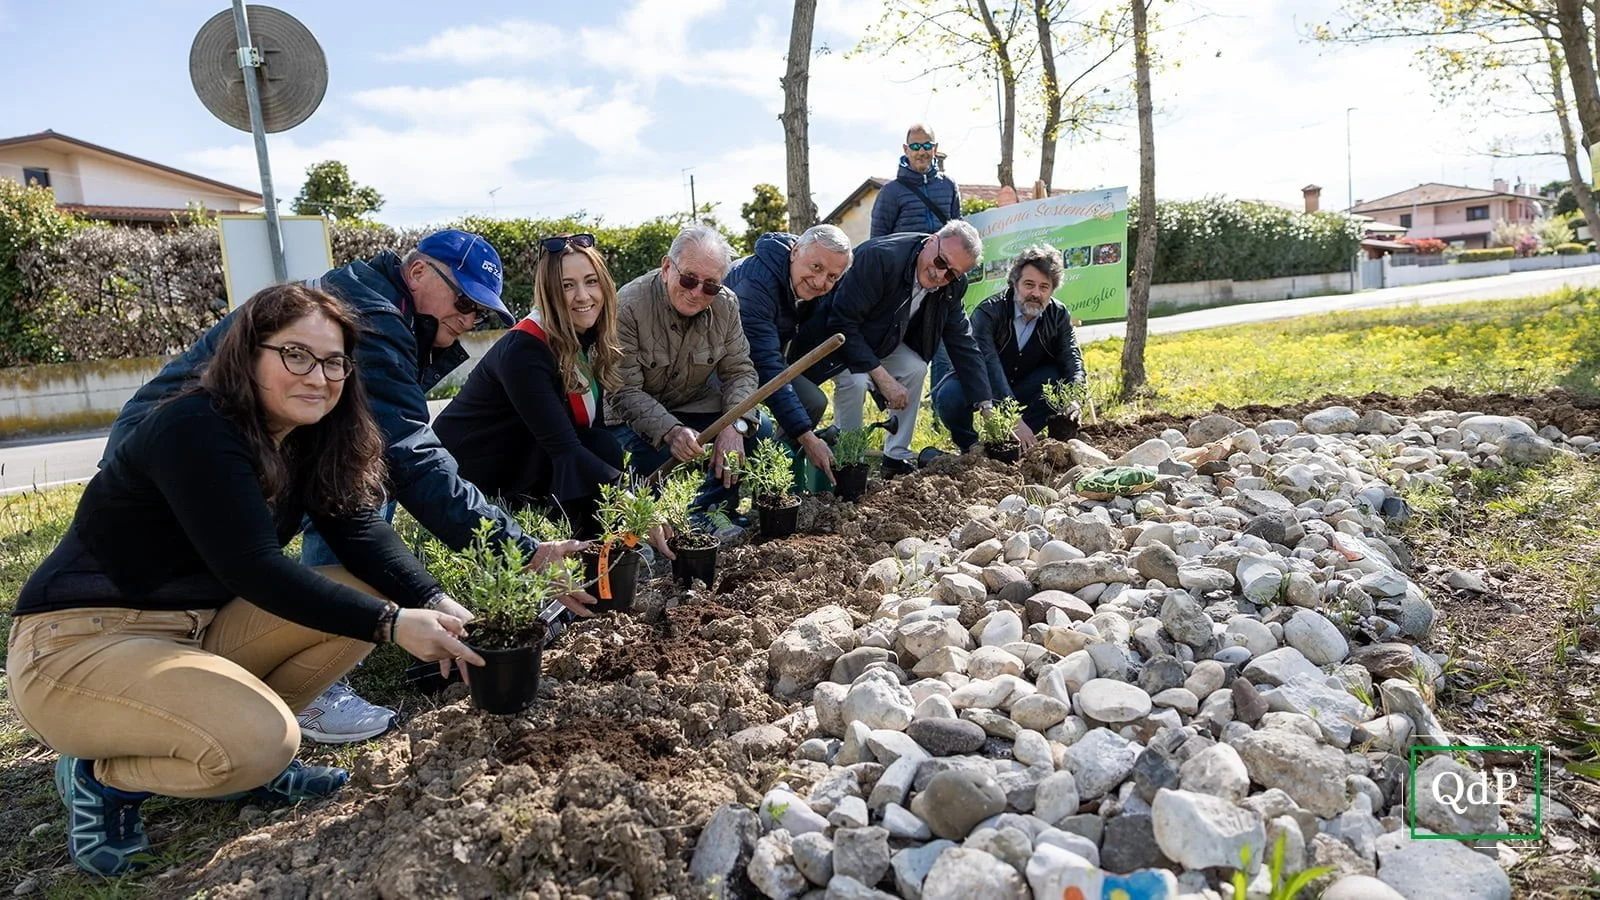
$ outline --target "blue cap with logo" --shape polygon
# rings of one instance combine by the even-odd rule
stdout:
[[[464,292],[476,302],[498,314],[507,328],[513,325],[516,320],[500,298],[503,284],[503,275],[500,257],[495,248],[482,236],[450,228],[426,236],[417,246],[418,251],[448,266]]]

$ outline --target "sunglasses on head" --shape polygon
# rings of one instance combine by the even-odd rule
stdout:
[[[915,142],[906,144],[909,150],[914,151],[933,150],[936,146],[936,142],[930,141],[925,142]]]
[[[590,233],[580,233],[562,237],[552,237],[541,239],[540,244],[543,250],[547,253],[553,254],[562,252],[569,247],[586,248],[591,248],[595,246],[596,242],[595,236]]]
[[[459,287],[433,262],[426,263],[455,294],[454,307],[457,313],[473,315],[475,325],[480,324],[487,319],[489,311],[476,302]]]
[[[686,290],[692,291],[698,288],[706,296],[717,296],[722,288],[721,282],[709,279],[703,279],[694,275],[680,272],[678,279],[679,284]]]

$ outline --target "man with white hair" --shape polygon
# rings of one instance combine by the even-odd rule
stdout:
[[[785,233],[767,233],[757,240],[753,254],[736,262],[726,276],[725,285],[737,295],[741,320],[755,366],[763,384],[779,375],[788,367],[784,352],[794,339],[800,324],[815,314],[819,299],[828,294],[851,263],[852,251],[848,236],[835,225],[816,225],[797,236]],[[802,375],[770,396],[766,402],[787,439],[794,441],[815,467],[833,482],[831,449],[814,431],[827,410],[828,396]]]
[[[790,353],[795,359],[835,332],[845,335],[845,345],[805,373],[814,382],[834,377],[835,420],[843,430],[862,427],[862,405],[869,388],[898,424],[884,444],[884,473],[891,476],[912,471],[915,466],[910,446],[922,397],[927,361],[944,346],[974,408],[986,414],[992,406],[986,364],[973,338],[962,304],[967,285],[965,274],[982,257],[982,241],[973,226],[956,219],[929,235],[901,233],[868,240],[857,247],[853,262],[823,306],[803,325]]]
[[[700,432],[752,395],[759,385],[734,294],[722,284],[734,254],[725,238],[713,227],[697,225],[684,228],[674,239],[660,266],[618,289],[618,338],[622,348],[622,387],[606,396],[606,420],[617,424],[613,430],[637,473],[649,474],[671,457],[687,463],[701,454]],[[695,506],[701,511],[721,503],[736,526],[747,524],[732,508],[737,502],[737,471],[726,462],[729,453],[748,453],[757,438],[771,435],[771,423],[755,408],[714,436],[710,477]]]

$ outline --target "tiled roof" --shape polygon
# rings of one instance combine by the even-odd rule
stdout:
[[[0,139],[0,147],[55,143],[73,146],[104,154],[129,162],[144,166],[241,196],[245,199],[261,202],[263,198],[260,193],[232,185],[86,141],[47,129],[43,132]]]
[[[1408,209],[1413,206],[1421,206],[1470,200],[1508,197],[1536,201],[1540,198],[1501,191],[1438,183],[1425,183],[1415,187],[1372,200],[1356,204],[1351,211],[1359,213],[1398,209]]]
[[[77,215],[84,218],[99,220],[172,224],[175,216],[187,215],[188,210],[163,208],[123,206],[91,205],[69,203],[57,204],[59,210]]]

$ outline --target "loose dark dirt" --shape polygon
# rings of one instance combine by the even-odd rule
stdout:
[[[825,604],[841,604],[864,624],[879,598],[857,588],[864,568],[906,536],[935,537],[960,524],[969,505],[994,503],[1028,483],[1050,483],[1068,468],[1065,445],[1048,440],[1028,452],[1019,468],[972,455],[942,459],[920,474],[874,484],[858,505],[823,496],[805,499],[800,516],[801,534],[789,539],[722,549],[717,593],[681,591],[664,578],[641,582],[634,612],[578,624],[546,658],[539,703],[521,717],[489,717],[470,708],[463,686],[451,686],[441,708],[420,714],[358,755],[352,782],[336,799],[295,809],[287,818],[225,842],[216,852],[144,882],[151,896],[188,896],[204,889],[208,898],[618,897],[701,895],[686,873],[698,831],[720,804],[753,802],[788,770],[800,732],[770,751],[749,750],[727,739],[749,726],[780,722],[801,705],[781,703],[768,693],[767,647],[789,622]],[[1336,404],[1401,413],[1440,408],[1523,415],[1573,434],[1600,434],[1600,402],[1557,391],[1537,397],[1467,396],[1442,388],[1412,398],[1333,396],[1287,407],[1219,410],[1249,425]],[[1079,437],[1113,456],[1169,427],[1185,429],[1191,419],[1153,416],[1134,422],[1087,426]],[[1442,605],[1447,629],[1484,626],[1464,605]],[[1568,793],[1573,809],[1600,807],[1592,783]],[[1537,585],[1526,585],[1526,610],[1534,609]]]

